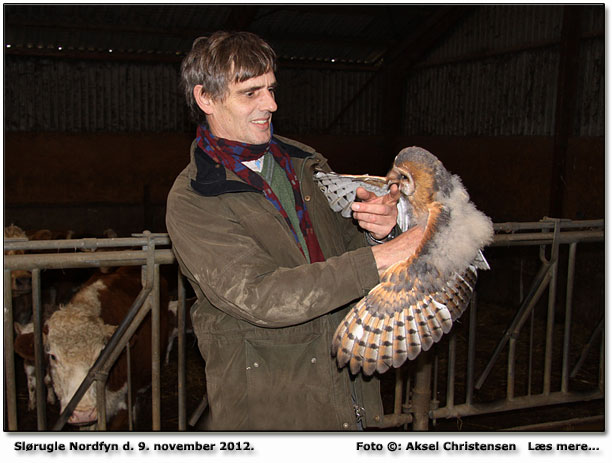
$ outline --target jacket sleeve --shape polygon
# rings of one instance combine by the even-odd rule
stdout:
[[[274,223],[273,213],[265,217],[271,239],[275,240],[275,246],[260,242],[268,235],[253,233],[252,227],[257,227],[257,217],[236,213],[218,197],[201,198],[193,192],[171,193],[168,199],[167,226],[177,257],[186,276],[198,285],[211,304],[227,314],[262,327],[282,327],[302,323],[341,307],[364,295],[378,283],[378,274],[371,249],[366,246],[351,250],[322,262],[309,264],[299,260],[300,251],[278,231],[279,223]],[[294,263],[280,267],[278,261]],[[254,202],[256,194],[246,193]]]

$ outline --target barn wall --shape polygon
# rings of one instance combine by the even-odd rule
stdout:
[[[422,145],[435,153],[464,180],[476,202],[497,221],[538,219],[549,214],[555,155],[555,127],[563,6],[496,5],[479,8],[453,30],[450,36],[407,73],[405,84],[404,117],[396,137],[383,137],[381,102],[384,88],[373,72],[290,68],[277,71],[279,109],[274,118],[276,132],[299,139],[326,154],[336,171],[385,174],[396,152],[403,146]],[[109,226],[129,233],[145,228],[163,232],[163,202],[175,176],[187,162],[187,152],[193,132],[178,84],[178,63],[162,64],[72,60],[6,55],[5,60],[5,136],[4,140],[5,220],[34,228],[42,227],[100,231]],[[583,7],[575,110],[568,135],[563,216],[571,218],[600,218],[604,211],[604,74],[603,7]]]
[[[405,134],[464,136],[554,136],[563,6],[524,6],[500,5],[480,9],[455,30],[443,44],[412,70],[407,81],[405,114],[403,130]],[[603,7],[582,8],[580,47],[578,61],[577,110],[573,116],[572,136],[603,136],[605,111],[604,90],[604,76]]]
[[[116,133],[190,131],[192,127],[180,88],[178,64],[142,64],[118,62],[79,61],[45,58],[6,56],[4,73],[11,78],[7,82],[5,97],[5,130],[11,132],[43,131],[48,132],[111,132]],[[371,72],[289,69],[277,71],[280,85],[277,95],[280,110],[275,115],[276,129],[285,133],[324,133],[339,113],[372,76]],[[334,125],[331,133],[341,134],[374,135],[380,132],[380,117],[378,105],[379,85],[374,84],[358,99]]]
[[[8,133],[5,139],[5,153],[15,153],[5,156],[5,222],[18,224],[24,228],[71,229],[80,234],[98,235],[109,226],[123,236],[146,229],[156,232],[164,232],[163,208],[167,194],[174,179],[188,162],[191,136],[181,133],[132,133],[122,134],[98,133],[84,134],[27,132],[23,133]]]

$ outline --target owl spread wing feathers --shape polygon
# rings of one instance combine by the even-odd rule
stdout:
[[[390,184],[386,177],[363,175],[352,175],[338,174],[334,172],[327,173],[323,172],[315,172],[315,179],[328,201],[331,208],[336,212],[340,212],[343,217],[350,218],[352,213],[351,206],[355,199],[357,187],[362,187],[378,196],[386,195],[389,192]],[[409,222],[410,214],[408,210],[410,207],[406,197],[402,196],[398,203],[398,225],[402,231],[406,231],[410,226]]]
[[[402,192],[398,208],[398,222],[403,231],[417,224],[425,228],[423,238],[413,256],[390,267],[382,275],[379,284],[354,306],[337,328],[332,344],[332,354],[336,355],[338,365],[342,367],[348,364],[352,373],[357,374],[361,368],[365,374],[382,373],[391,367],[396,368],[427,350],[452,328],[453,323],[463,312],[469,303],[477,277],[477,269],[489,269],[481,249],[492,240],[493,230],[491,220],[475,207],[458,177],[449,173],[435,156],[424,149],[413,147],[401,150],[387,178],[316,173],[315,177],[333,209],[350,217],[350,205],[355,198],[355,189],[360,185],[379,195],[385,193],[391,183],[398,183]]]

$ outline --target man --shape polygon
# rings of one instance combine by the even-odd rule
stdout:
[[[207,393],[210,407],[206,425],[211,430],[348,430],[381,425],[383,415],[378,378],[352,377],[346,369],[338,369],[330,354],[332,335],[352,302],[364,296],[379,280],[379,273],[398,260],[411,256],[419,241],[421,230],[412,230],[390,240],[396,222],[398,193],[395,186],[390,194],[380,198],[361,189],[358,193],[362,202],[354,205],[354,217],[359,225],[333,212],[312,179],[315,169],[330,170],[325,158],[306,145],[272,134],[272,114],[278,109],[275,100],[275,55],[270,46],[254,34],[218,32],[209,37],[196,40],[180,71],[189,107],[200,125],[191,148],[191,162],[175,181],[168,198],[166,224],[182,271],[192,285],[199,300],[191,309],[193,325],[206,366]]]

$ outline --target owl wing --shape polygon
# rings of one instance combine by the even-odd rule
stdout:
[[[407,360],[413,360],[422,351],[426,351],[445,334],[449,332],[454,321],[463,313],[469,302],[477,277],[477,269],[473,264],[463,271],[444,276],[423,256],[423,249],[436,231],[442,207],[438,202],[430,205],[430,213],[423,239],[413,256],[392,266],[383,273],[380,283],[354,306],[337,328],[332,341],[332,354],[336,355],[338,364],[341,368],[348,363],[354,375],[361,369],[369,376],[376,371],[382,373],[391,367],[397,368]]]
[[[342,216],[347,218],[351,216],[351,205],[355,200],[357,188],[361,186],[367,190],[373,192],[379,196],[386,194],[389,190],[387,183],[387,179],[383,177],[364,175],[348,175],[338,174],[334,172],[316,172],[314,175],[315,180],[326,197],[332,210],[336,212],[340,212]]]
[[[357,188],[361,186],[367,190],[372,192],[379,196],[386,195],[389,191],[389,185],[387,179],[384,177],[365,175],[345,175],[332,172],[316,172],[314,175],[315,180],[327,199],[332,210],[336,212],[340,212],[343,217],[351,217],[351,205],[355,200]],[[410,228],[410,222],[412,207],[405,197],[401,196],[397,204],[398,210],[398,215],[397,222],[402,232]]]

